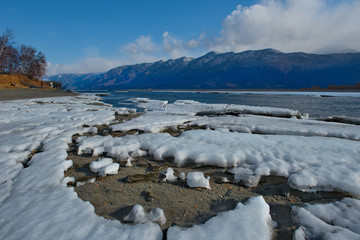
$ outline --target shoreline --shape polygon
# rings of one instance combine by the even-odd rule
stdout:
[[[42,98],[56,97],[71,96],[75,96],[79,95],[78,93],[59,90],[48,90],[38,89],[22,88],[10,89],[12,88],[9,88],[5,89],[0,89],[0,101],[4,101],[17,100],[23,99]]]

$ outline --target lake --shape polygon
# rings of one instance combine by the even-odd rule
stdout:
[[[242,105],[276,107],[288,108],[300,111],[302,113],[309,113],[311,118],[321,118],[331,116],[343,116],[360,118],[360,92],[288,92],[266,91],[261,92],[255,91],[193,91],[107,91],[102,93],[110,94],[107,96],[102,96],[104,102],[109,103],[116,107],[137,107],[128,99],[135,98],[146,98],[160,100],[166,100],[170,103],[180,100],[193,100],[205,103],[234,104]]]

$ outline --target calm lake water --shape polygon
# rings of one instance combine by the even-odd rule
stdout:
[[[130,107],[135,108],[134,104],[128,99],[133,98],[146,98],[160,100],[166,100],[171,103],[177,100],[193,100],[205,103],[211,103],[234,104],[256,106],[278,107],[294,109],[304,113],[309,113],[311,118],[316,118],[332,116],[344,116],[360,118],[360,93],[335,93],[323,92],[319,93],[309,92],[197,92],[181,91],[183,92],[173,91],[129,91],[125,92],[117,91],[109,91],[110,95],[102,97],[104,102],[109,103],[117,107]]]

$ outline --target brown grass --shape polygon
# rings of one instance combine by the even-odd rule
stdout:
[[[32,79],[26,76],[19,74],[13,74],[9,75],[0,75],[0,89],[6,89],[27,88],[33,88],[48,89],[52,89],[48,84],[41,80],[37,79]]]

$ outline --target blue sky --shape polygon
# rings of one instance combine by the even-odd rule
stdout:
[[[275,48],[285,52],[301,51],[311,52],[328,47],[342,47],[360,50],[359,36],[360,28],[360,1],[346,0],[339,1],[331,0],[236,0],[219,1],[215,0],[192,0],[172,1],[126,0],[122,1],[108,0],[100,1],[86,0],[56,0],[50,1],[42,0],[0,0],[1,11],[0,18],[0,32],[3,33],[6,28],[10,28],[14,34],[16,42],[32,46],[45,53],[49,65],[48,74],[73,72],[78,73],[105,71],[119,65],[154,61],[185,56],[197,57],[211,50],[223,52],[230,51],[241,51],[251,49]]]

